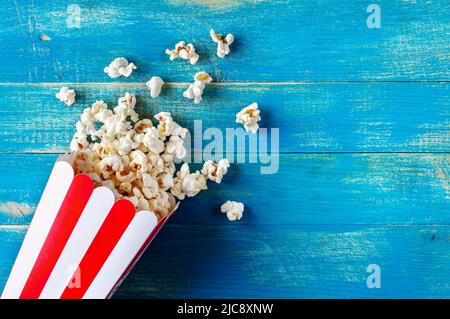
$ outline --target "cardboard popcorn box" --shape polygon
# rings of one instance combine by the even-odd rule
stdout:
[[[132,203],[126,199],[115,200],[112,190],[102,186],[94,188],[94,183],[87,174],[75,174],[70,159],[62,157],[54,166],[1,297],[5,299],[90,299],[102,299],[111,297],[114,292],[130,271],[139,258],[177,207],[167,216],[158,222],[156,215],[149,211],[136,211]]]

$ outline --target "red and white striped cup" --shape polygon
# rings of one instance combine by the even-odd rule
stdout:
[[[113,193],[106,187],[94,187],[94,183],[87,174],[75,174],[70,161],[58,160],[54,166],[1,297],[3,299],[15,299],[19,298],[30,299],[98,299],[109,298],[120,284],[159,231],[176,209],[159,222],[154,213],[150,211],[136,211],[132,203],[125,199],[115,200]]]

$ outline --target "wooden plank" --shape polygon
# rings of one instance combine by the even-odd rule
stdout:
[[[0,5],[0,30],[2,62],[0,66],[0,82],[109,81],[102,69],[114,58],[124,55],[140,67],[131,77],[120,81],[145,81],[152,75],[159,75],[169,81],[190,81],[195,72],[203,69],[212,73],[216,81],[374,81],[449,80],[449,44],[448,1],[376,1],[381,9],[381,29],[368,29],[366,21],[369,15],[365,10],[371,2],[347,1],[338,4],[332,0],[310,1],[306,0],[266,1],[181,1],[177,0],[144,2],[136,0],[116,1],[77,2],[30,0],[24,1],[2,1]],[[192,66],[184,61],[169,62],[164,50],[181,40],[192,41],[202,57],[197,65]],[[211,26],[221,31],[235,33],[236,41],[232,46],[232,53],[222,61],[215,54],[216,49],[209,36]],[[76,22],[76,11],[69,4],[78,5],[81,13],[79,29]],[[51,41],[39,40],[42,34],[49,36]]]
[[[373,227],[361,226],[230,225],[212,226],[176,226],[170,225],[165,227],[116,294],[116,298],[326,298],[449,298],[450,252],[448,248],[450,237],[450,226]],[[0,229],[0,290],[2,289],[25,233],[25,228],[4,228]],[[378,264],[381,270],[381,289],[369,289],[366,284],[368,264]]]
[[[78,95],[75,107],[67,107],[56,99],[54,95],[59,89],[57,85],[0,85],[0,152],[61,152],[67,149],[75,128],[75,124],[84,107],[91,105],[95,100],[104,99],[112,107],[117,104],[117,99],[127,91],[134,92],[138,95],[138,110],[142,117],[150,117],[159,111],[170,111],[177,121],[194,132],[194,120],[202,120],[203,133],[207,128],[219,128],[224,136],[227,128],[243,127],[235,123],[235,113],[255,100],[259,103],[262,113],[261,128],[279,128],[279,147],[281,152],[448,152],[450,148],[450,104],[449,83],[377,83],[355,84],[262,85],[229,85],[207,86],[202,104],[196,105],[182,96],[185,85],[165,87],[160,98],[152,99],[145,85],[93,84],[81,84],[73,85]],[[209,144],[209,140],[205,138],[203,145]]]
[[[262,224],[450,224],[450,174],[449,170],[450,154],[280,154],[279,169],[276,174],[264,175],[260,173],[261,164],[233,164],[221,184],[209,183],[209,189],[195,197],[184,201],[172,220],[172,224],[228,224],[226,217],[219,212],[219,206],[227,200],[235,200],[244,202],[246,206],[244,218],[239,223],[246,225]],[[23,208],[36,206],[57,154],[12,154],[0,156],[0,224],[28,224],[31,219],[32,208],[23,213]]]

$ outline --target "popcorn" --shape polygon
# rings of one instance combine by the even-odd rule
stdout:
[[[194,83],[189,85],[188,89],[183,93],[183,97],[190,99],[194,99],[194,103],[197,104],[201,103],[203,91],[206,85],[210,83],[212,79],[208,73],[204,72],[199,72],[195,74],[194,79]]]
[[[150,150],[152,152],[156,154],[159,154],[163,152],[165,147],[164,143],[160,138],[160,134],[157,128],[153,127],[152,127],[145,133],[143,141],[144,146]]]
[[[117,154],[112,154],[114,155],[109,155],[100,161],[98,166],[102,174],[105,178],[109,177],[111,173],[115,172],[119,172],[123,171],[124,167],[121,157]]]
[[[41,39],[39,40],[46,41],[51,41],[51,39],[48,35],[44,34],[41,34],[39,38]]]
[[[230,201],[228,201],[221,205],[221,211],[222,213],[226,213],[227,217],[230,221],[234,221],[239,220],[242,218],[244,209],[244,204],[240,202]]]
[[[213,160],[209,160],[205,162],[201,171],[201,173],[205,175],[208,179],[217,183],[221,183],[221,181],[223,177],[227,172],[228,168],[230,165],[228,160],[226,159],[222,159],[216,164]]]
[[[174,182],[172,174],[168,173],[163,173],[158,176],[158,181],[157,181],[159,188],[160,186],[163,190],[167,190],[173,186],[174,186]]]
[[[157,76],[153,76],[150,80],[146,82],[146,85],[150,91],[150,94],[152,98],[155,98],[159,96],[161,92],[161,89],[164,84],[164,82],[161,78]]]
[[[177,58],[179,57],[186,60],[189,60],[192,65],[196,64],[199,58],[199,55],[195,52],[195,48],[191,42],[187,46],[184,41],[180,41],[175,45],[175,49],[174,50],[166,49],[166,55],[167,53],[170,57],[171,62],[172,61]]]
[[[139,150],[135,150],[130,153],[129,158],[130,160],[131,158],[131,162],[129,165],[132,170],[141,173],[145,173],[147,170],[147,158],[145,154],[141,151]]]
[[[61,87],[60,91],[54,95],[58,98],[61,102],[63,102],[68,106],[74,104],[76,95],[74,90],[67,87]]]
[[[136,98],[134,94],[131,94],[127,92],[124,97],[120,97],[118,101],[118,105],[114,110],[115,113],[123,118],[130,117],[132,122],[136,122],[139,118],[138,114],[134,111],[134,108],[136,104]]]
[[[154,190],[155,192],[159,190],[159,186],[158,183],[154,177],[147,173],[143,173],[145,174],[142,174],[142,179],[143,187],[145,187],[151,190]],[[136,195],[138,195],[137,193]]]
[[[135,123],[134,128],[135,132],[138,134],[146,133],[149,129],[153,127],[153,124],[150,119],[142,119],[144,120],[139,120],[139,121]]]
[[[173,209],[178,201],[196,195],[202,190],[207,189],[207,178],[219,183],[229,166],[228,160],[221,160],[217,164],[211,161],[207,162],[202,170],[191,173],[187,163],[183,164],[178,173],[174,161],[175,157],[181,159],[186,156],[184,141],[188,131],[176,123],[168,112],[161,112],[153,116],[159,123],[155,126],[151,119],[140,119],[135,111],[136,99],[135,95],[127,92],[124,96],[119,98],[117,105],[111,110],[104,101],[96,101],[92,106],[85,109],[76,125],[76,131],[71,143],[71,149],[77,152],[77,157],[73,166],[77,173],[84,173],[91,177],[96,186],[104,186],[111,189],[116,199],[123,198],[130,200],[137,210],[152,210],[160,219],[169,214]]]
[[[243,124],[246,131],[247,132],[251,131],[254,135],[256,133],[259,128],[259,126],[257,122],[261,120],[260,114],[260,110],[258,108],[258,104],[256,103],[252,103],[252,104],[244,108],[238,113],[236,115],[236,123],[238,123]]]
[[[216,34],[214,30],[212,28],[210,31],[210,35],[212,39],[216,44],[217,42],[217,55],[221,58],[223,58],[230,53],[230,50],[229,45],[230,45],[234,42],[234,38],[233,34],[228,33],[224,39],[221,34]]]
[[[118,188],[119,193],[124,194],[130,194],[132,190],[132,184],[129,182],[124,182],[120,184],[119,189]]]
[[[198,171],[191,173],[188,164],[184,163],[174,179],[174,185],[170,189],[172,194],[179,199],[182,200],[186,197],[192,197],[198,194],[202,190],[207,189],[205,176]]]
[[[184,146],[184,141],[181,137],[177,136],[171,136],[166,144],[166,149],[164,155],[168,155],[172,156],[171,160],[175,155],[178,159],[182,159],[186,156],[187,152]]]
[[[70,144],[70,150],[73,151],[77,151],[82,150],[88,147],[89,145],[89,143],[86,136],[77,132],[74,136]]]
[[[91,122],[98,121],[102,123],[105,123],[108,118],[113,114],[113,112],[107,108],[107,104],[105,102],[101,101],[96,101],[92,106],[90,112],[88,111],[92,116],[93,117],[85,120],[87,120]]]
[[[113,78],[117,78],[121,76],[128,77],[132,74],[133,70],[134,70],[138,67],[133,63],[129,63],[127,59],[126,59],[122,57],[121,58],[117,58],[112,61],[108,66],[104,68],[104,72],[108,74],[109,77]]]

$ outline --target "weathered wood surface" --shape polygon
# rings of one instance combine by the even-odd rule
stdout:
[[[255,101],[259,103],[262,114],[261,128],[279,128],[279,147],[282,152],[448,152],[450,148],[450,91],[448,83],[389,83],[278,85],[259,84],[241,85],[216,85],[207,87],[201,104],[197,105],[181,96],[187,85],[164,87],[160,98],[152,99],[144,83],[127,85],[113,84],[84,84],[72,86],[78,95],[76,105],[67,107],[53,96],[58,90],[58,85],[0,85],[0,153],[17,152],[62,152],[67,150],[74,131],[74,125],[83,109],[97,100],[103,99],[112,107],[117,104],[117,99],[127,91],[136,93],[138,97],[138,111],[144,117],[150,117],[160,111],[170,111],[176,120],[193,132],[194,120],[202,120],[203,133],[207,128],[219,128],[225,135],[225,129],[243,127],[235,122],[235,114],[245,106]]]
[[[448,275],[450,268],[450,252],[448,248],[450,237],[450,226],[414,226],[404,227],[382,226],[378,227],[362,226],[336,226],[258,225],[182,226],[168,225],[156,239],[116,294],[116,298],[144,297],[151,298],[197,298],[214,297],[231,298],[254,297],[266,298],[270,297],[327,298],[432,298],[448,297],[449,286]],[[4,228],[0,229],[0,287],[4,283],[25,232],[23,227]],[[374,263],[381,267],[381,289],[368,289],[366,285],[367,266]]]
[[[347,1],[339,2],[328,0],[247,1],[196,0],[188,2],[176,0],[143,2],[138,0],[120,1],[1,1],[0,8],[2,18],[0,22],[1,55],[0,82],[77,82],[110,81],[102,71],[115,57],[124,56],[139,65],[136,74],[126,81],[145,81],[152,75],[159,75],[169,81],[191,81],[194,72],[203,69],[210,72],[217,81],[334,81],[449,80],[449,32],[448,13],[450,6],[447,0],[429,1],[377,1],[381,9],[381,29],[368,29],[366,7],[373,2],[361,1]],[[170,62],[164,50],[174,46],[179,40],[192,41],[202,58],[194,68],[184,61]],[[233,32],[237,40],[232,46],[232,54],[222,61],[215,54],[215,47],[209,36],[211,26],[222,32]],[[76,10],[70,4],[78,5],[80,9],[80,27],[76,28]],[[49,36],[51,41],[39,40],[42,34]]]
[[[234,113],[255,100],[261,105],[263,127],[280,129],[279,171],[272,175],[260,175],[261,163],[233,164],[221,185],[210,184],[209,190],[185,202],[118,291],[116,297],[242,298],[257,297],[338,297],[389,298],[450,297],[450,121],[449,77],[450,73],[448,1],[377,1],[381,9],[382,27],[370,30],[366,25],[368,2],[356,1],[222,1],[216,0],[196,1],[63,1],[17,0],[0,3],[0,163],[0,290],[5,282],[57,154],[67,150],[77,120],[84,107],[99,99],[104,99],[112,106],[120,95],[128,91],[138,94],[138,110],[144,117],[168,109],[181,124],[193,129],[193,120],[201,119],[204,127],[235,128]],[[206,88],[203,104],[195,105],[181,96],[196,71],[209,71],[216,82]],[[185,61],[170,62],[164,50],[180,40],[193,41],[201,57],[198,65],[192,66]],[[111,60],[124,55],[139,66],[129,79],[110,79],[102,70]],[[223,60],[218,58],[208,32],[211,27],[236,34],[232,53]],[[219,204],[230,199],[243,201],[247,208],[241,221],[230,224],[218,210]],[[62,84],[76,88],[78,100],[74,107],[65,107],[53,96]],[[154,75],[159,75],[168,83],[159,99],[151,99],[143,83]],[[381,266],[382,289],[368,289],[366,285],[367,267],[371,262]],[[77,4],[81,11],[79,28],[67,24],[69,4]],[[40,40],[42,34],[51,37],[50,41]]]
[[[184,202],[173,218],[172,224],[228,224],[226,217],[219,212],[219,206],[228,199],[242,201],[246,204],[245,218],[236,224],[256,225],[261,224],[293,224],[297,225],[314,224],[450,224],[450,215],[449,154],[281,154],[279,170],[275,175],[260,175],[260,164],[234,164],[220,185],[209,183],[210,189]],[[36,206],[57,154],[9,154],[0,156],[0,224],[27,224],[31,220],[32,207]],[[31,209],[21,209],[29,206]]]

